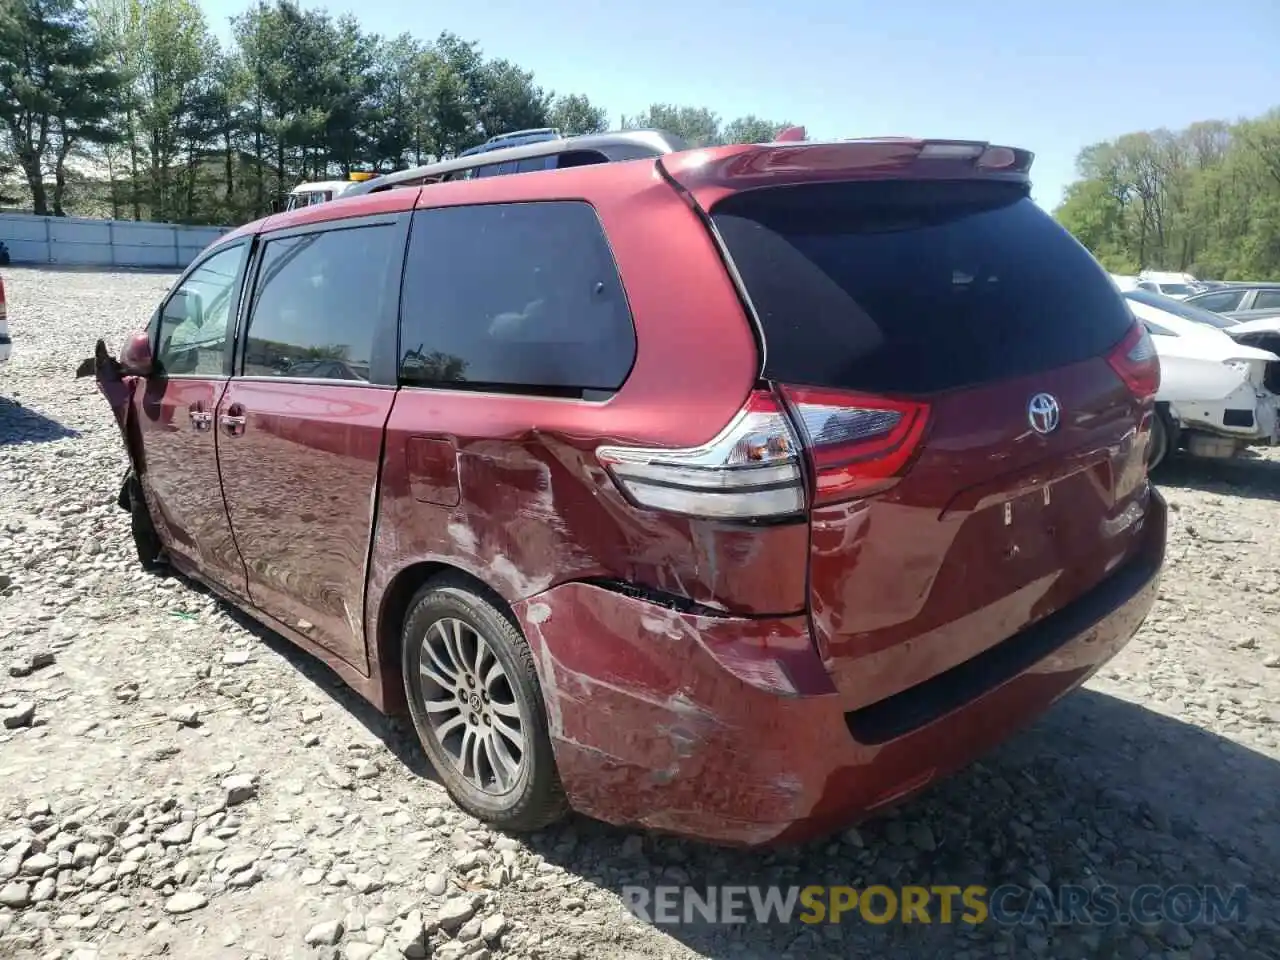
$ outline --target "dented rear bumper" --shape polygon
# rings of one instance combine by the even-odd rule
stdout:
[[[1135,634],[1155,599],[1166,538],[1166,507],[1153,489],[1136,553],[1088,595],[971,660],[895,696],[856,709],[836,692],[811,643],[807,617],[753,619],[695,616],[589,584],[567,583],[514,606],[535,653],[561,778],[576,811],[598,818],[737,846],[796,842],[838,829],[881,807],[903,799],[971,761],[1038,717],[1055,701],[1084,682]]]

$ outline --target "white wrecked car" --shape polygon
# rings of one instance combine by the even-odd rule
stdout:
[[[1224,458],[1233,456],[1249,445],[1269,445],[1280,440],[1279,396],[1268,387],[1280,379],[1280,355],[1238,342],[1214,325],[1185,318],[1186,305],[1141,289],[1122,293],[1131,310],[1151,334],[1161,363],[1161,385],[1156,397],[1157,415],[1148,458],[1149,467],[1156,467],[1170,451],[1184,446],[1192,455]]]

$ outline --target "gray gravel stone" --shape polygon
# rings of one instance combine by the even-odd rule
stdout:
[[[448,887],[447,879],[443,874],[437,873],[430,873],[424,879],[423,885],[426,893],[431,896],[440,896],[444,894]]]
[[[481,924],[479,934],[481,938],[490,943],[495,943],[507,929],[508,922],[504,914],[498,913],[486,917]]]
[[[343,921],[338,919],[332,919],[319,922],[309,928],[304,938],[305,942],[310,945],[334,945],[340,941],[345,931]]]
[[[207,896],[197,891],[185,891],[174,894],[166,901],[164,907],[166,913],[173,914],[185,914],[204,908],[208,903]]]
[[[157,839],[166,846],[175,846],[187,844],[191,841],[195,826],[189,822],[179,822],[161,832]]]
[[[411,960],[420,960],[427,956],[426,947],[427,942],[423,916],[420,910],[413,910],[398,921],[391,935],[389,942],[400,955]]]
[[[0,905],[16,909],[24,907],[30,902],[30,887],[26,882],[8,882],[0,891]]]
[[[239,805],[251,799],[257,795],[258,787],[253,776],[246,774],[240,774],[223,779],[222,785],[225,795],[225,802],[228,807]]]
[[[459,896],[447,899],[440,908],[437,915],[437,921],[440,927],[451,932],[455,931],[475,914],[475,906],[471,897]]]
[[[16,729],[30,727],[33,723],[36,711],[36,704],[31,701],[22,701],[0,713],[0,719],[5,729]]]
[[[22,863],[21,873],[31,876],[39,876],[57,867],[58,863],[56,858],[45,853],[37,853],[32,855]]]

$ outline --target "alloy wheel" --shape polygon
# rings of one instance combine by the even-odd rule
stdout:
[[[420,686],[426,718],[437,740],[462,777],[486,794],[508,793],[519,781],[527,750],[525,723],[508,675],[487,640],[470,624],[455,618],[441,618],[430,625],[421,645],[419,659]]]

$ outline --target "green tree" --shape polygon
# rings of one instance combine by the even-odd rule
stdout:
[[[552,102],[548,116],[549,125],[557,128],[566,135],[578,135],[604,132],[607,128],[607,114],[604,109],[593,105],[585,95],[572,94],[556,97]]]
[[[36,215],[61,214],[67,182],[67,159],[87,144],[108,142],[114,137],[108,122],[119,104],[120,78],[107,64],[105,53],[90,29],[85,6],[75,0],[7,0],[0,4],[0,121],[8,133],[16,160],[27,181]],[[46,172],[53,172],[54,186],[51,198],[45,180]]]
[[[121,92],[118,105],[121,136],[120,145],[108,145],[104,152],[113,186],[111,197],[113,217],[119,217],[121,199],[114,187],[117,180],[118,154],[122,148],[127,157],[129,173],[127,198],[135,220],[142,219],[142,192],[138,189],[140,166],[138,124],[140,63],[143,47],[142,5],[138,0],[97,0],[89,6],[90,22],[110,64],[120,78]]]
[[[192,163],[207,146],[214,132],[204,120],[208,109],[209,81],[218,56],[217,46],[209,32],[201,10],[192,0],[140,0],[142,12],[142,48],[138,57],[140,89],[138,93],[140,135],[144,138],[149,159],[151,217],[158,220],[177,219],[191,199],[177,182],[176,166],[185,152],[190,173]]]
[[[379,42],[375,52],[375,71],[369,123],[370,152],[374,169],[398,169],[404,165],[420,134],[421,119],[415,75],[425,51],[420,43],[408,34],[403,34],[391,40]]]
[[[390,170],[452,156],[496,134],[550,124],[571,135],[606,130],[607,113],[583,94],[552,95],[516,62],[486,57],[477,44],[447,31],[428,41],[403,34],[387,39],[365,31],[353,16],[338,17],[296,0],[253,0],[232,22],[232,41],[223,48],[209,30],[197,0],[0,0],[0,141],[28,184],[28,200],[36,209],[61,211],[69,196],[80,211],[190,222],[236,223],[267,213],[275,199],[301,181],[345,176],[357,169]],[[769,140],[784,126],[749,114],[726,125],[709,108],[656,104],[623,125],[666,129],[695,145]],[[1223,168],[1221,132],[1207,126],[1188,156]],[[1201,183],[1187,182],[1170,189],[1171,202],[1190,205],[1217,202]],[[78,155],[91,156],[106,170],[106,182],[94,197],[91,171],[75,181]],[[1158,222],[1176,233],[1180,213]],[[1266,250],[1265,241],[1252,239],[1250,249]],[[1134,228],[1122,217],[1121,233]]]
[[[622,128],[627,129],[659,129],[679,137],[693,147],[721,144],[720,117],[707,108],[654,103],[644,112],[635,116],[622,118]]]
[[[1161,130],[1134,133],[1084,148],[1077,159],[1078,180],[1067,189],[1055,216],[1111,270],[1130,273],[1146,268],[1183,270],[1214,279],[1280,279],[1280,109],[1261,117],[1233,124],[1207,120],[1176,132]]]
[[[502,133],[547,126],[551,99],[534,81],[533,75],[505,59],[486,63],[480,75],[480,94],[475,106],[482,139]]]
[[[723,142],[728,144],[743,143],[761,143],[770,142],[780,133],[792,125],[788,122],[781,123],[765,120],[754,115],[750,115],[733,120],[723,128],[721,138]]]

